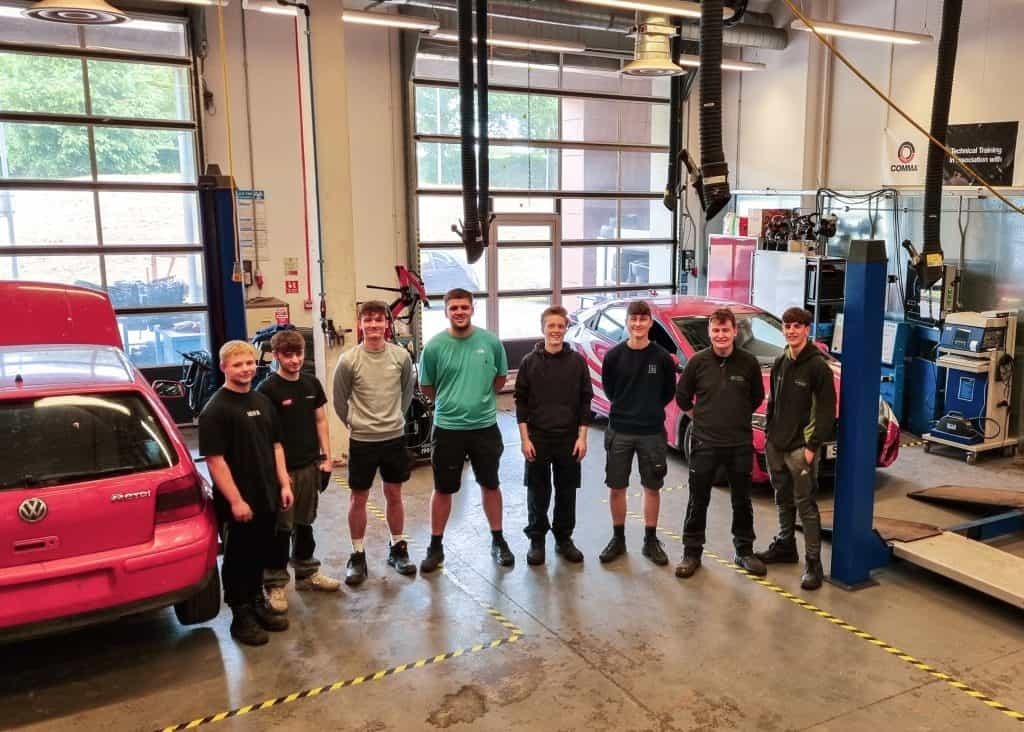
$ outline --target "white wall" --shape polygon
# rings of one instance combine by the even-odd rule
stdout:
[[[247,296],[274,296],[289,303],[293,323],[309,326],[318,318],[319,286],[314,272],[311,290],[314,310],[304,310],[307,288],[305,257],[306,231],[303,202],[303,176],[299,134],[301,114],[309,114],[307,95],[300,103],[296,51],[296,24],[293,18],[247,11],[244,16],[247,54],[242,54],[242,4],[233,3],[223,10],[227,51],[234,167],[238,187],[265,189],[269,245],[261,253],[264,288],[248,287]],[[361,289],[354,295],[361,300],[374,295],[361,288],[365,283],[391,285],[394,281],[394,264],[406,262],[405,183],[398,31],[363,27],[346,29],[346,66],[350,112],[348,120],[325,120],[327,128],[349,136],[356,250],[355,278]],[[206,83],[215,96],[215,113],[203,115],[206,161],[219,163],[224,174],[229,169],[226,124],[227,105],[222,77],[216,7],[206,12],[210,51],[205,67]],[[284,294],[285,258],[298,258],[300,291],[297,295]],[[330,313],[339,327],[353,327],[354,313]],[[248,63],[250,117],[246,116],[244,63]],[[305,67],[305,44],[300,34],[299,61]],[[308,157],[312,143],[308,127],[305,142]],[[249,128],[251,127],[252,167],[249,161]]]

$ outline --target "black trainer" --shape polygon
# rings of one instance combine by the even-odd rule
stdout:
[[[661,541],[655,537],[651,537],[644,540],[642,551],[643,556],[647,557],[654,563],[659,566],[663,566],[667,565],[669,560],[663,548]]]
[[[425,558],[421,561],[419,569],[421,573],[429,573],[434,571],[443,566],[445,558],[443,547],[434,548],[429,546]]]
[[[567,561],[573,563],[580,563],[584,561],[584,556],[574,543],[570,537],[562,540],[556,540],[555,548],[556,554],[560,555]]]
[[[762,560],[753,554],[742,556],[738,555],[734,557],[733,562],[740,568],[756,576],[765,576],[767,573],[767,568]]]
[[[675,576],[679,578],[688,578],[694,575],[701,566],[702,561],[700,556],[689,555],[689,556],[684,555],[681,561],[675,568]]]
[[[230,635],[243,645],[257,646],[266,644],[269,640],[268,634],[259,624],[251,606],[247,605],[232,606],[233,617],[230,627]]]
[[[269,605],[265,599],[261,599],[252,604],[252,610],[255,620],[264,631],[279,632],[289,629],[289,622],[287,616],[275,612]]]
[[[823,582],[824,577],[823,568],[821,561],[817,559],[807,559],[805,572],[801,578],[801,587],[806,590],[816,590],[820,588]]]
[[[351,586],[356,586],[362,584],[367,577],[368,572],[365,555],[364,551],[351,553],[347,564],[345,580],[345,584]]]
[[[415,575],[417,570],[415,565],[409,559],[407,544],[406,540],[401,540],[390,546],[387,564],[395,569],[399,574],[407,576]]]
[[[625,554],[626,554],[626,543],[624,538],[613,536],[609,542],[599,555],[599,560],[603,563],[608,563]]]
[[[493,543],[491,547],[491,554],[497,564],[502,567],[509,567],[513,566],[515,562],[515,558],[507,544],[506,540],[502,538]]]
[[[532,566],[543,565],[545,562],[545,540],[535,538],[531,540],[530,548],[527,553],[526,558],[528,564]]]
[[[755,556],[766,564],[777,563],[799,563],[799,557],[796,544],[795,539],[785,540],[774,538],[770,544],[767,550],[760,552],[755,552]]]

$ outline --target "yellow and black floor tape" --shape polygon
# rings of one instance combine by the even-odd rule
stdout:
[[[714,553],[705,549],[703,553],[717,562],[808,611],[861,639],[887,652],[918,670],[924,672],[973,698],[1019,722],[1024,722],[1024,713],[1008,707],[950,675],[934,668],[896,647],[795,595],[766,578],[755,575]],[[682,543],[682,536],[670,530],[659,527],[658,531],[678,542]],[[643,521],[643,516],[629,511],[628,517]]]
[[[330,684],[311,688],[266,700],[260,703],[252,704],[159,729],[158,732],[175,732],[186,730],[286,704],[374,681],[408,671],[439,664],[465,655],[478,653],[516,642],[521,638],[521,634],[514,634],[507,637],[496,639],[434,656],[395,666]]]
[[[924,440],[907,440],[901,442],[900,445],[901,448],[914,447],[920,446],[924,444]]]

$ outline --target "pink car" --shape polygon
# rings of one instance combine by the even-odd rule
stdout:
[[[105,293],[86,289],[39,283],[0,282],[0,298],[8,325],[0,334],[0,638],[5,641],[45,634],[171,605],[184,625],[208,621],[219,613],[221,592],[217,570],[218,536],[209,486],[199,474],[178,431],[155,391],[123,353],[114,311]]]
[[[672,296],[647,298],[655,321],[649,338],[664,347],[682,365],[698,351],[710,345],[707,330],[707,319],[717,307],[730,307],[736,315],[739,334],[736,343],[754,354],[761,362],[766,394],[769,389],[770,366],[785,347],[780,321],[769,313],[750,305],[696,297]],[[610,405],[601,387],[601,368],[605,353],[628,336],[625,326],[628,300],[612,300],[574,313],[566,339],[587,360],[595,392],[591,410],[600,415],[608,415]],[[899,452],[899,424],[887,403],[879,399],[877,466],[886,468],[895,461]],[[765,457],[765,404],[762,404],[752,418],[754,457],[752,477],[754,482],[769,481]],[[665,428],[669,444],[688,456],[689,436],[689,420],[673,401],[666,409]],[[834,472],[835,445],[829,445],[821,472],[826,475]],[[839,394],[841,367],[834,357],[826,356],[835,375],[835,393]]]

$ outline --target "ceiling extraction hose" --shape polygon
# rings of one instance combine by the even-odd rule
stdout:
[[[707,220],[713,219],[728,203],[731,197],[728,179],[728,167],[725,160],[722,137],[722,95],[721,72],[723,24],[723,0],[703,0],[701,4],[700,51],[700,151],[703,194],[701,198]]]

